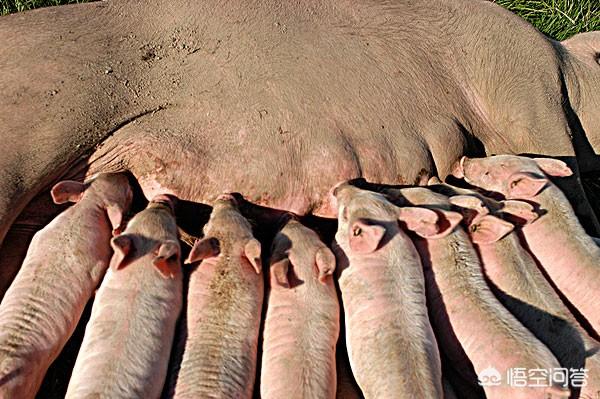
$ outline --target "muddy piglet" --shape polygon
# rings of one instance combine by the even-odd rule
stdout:
[[[54,361],[73,332],[86,305],[103,276],[109,263],[111,254],[110,245],[111,231],[120,229],[124,214],[129,208],[132,198],[132,192],[126,176],[117,174],[100,174],[87,184],[64,180],[53,187],[51,193],[55,203],[74,202],[77,203],[62,213],[34,236],[22,266],[0,305],[0,398],[30,398],[34,397],[50,364]]]
[[[66,394],[66,398],[158,398],[161,393],[166,375],[175,326],[182,304],[182,273],[180,263],[180,248],[174,214],[174,197],[159,195],[152,200],[146,209],[136,215],[129,223],[124,233],[114,238],[111,243],[114,251],[109,270],[102,283],[93,305],[91,315]]]
[[[336,388],[336,370],[335,353],[339,330],[339,305],[336,290],[331,276],[335,268],[335,258],[331,250],[322,243],[317,234],[290,216],[288,221],[274,238],[271,254],[269,283],[270,287],[263,337],[261,380],[261,398],[335,398]]]
[[[191,274],[188,287],[187,308],[179,338],[183,345],[180,364],[173,369],[167,396],[178,398],[252,398],[256,370],[258,338],[264,292],[264,285],[261,273],[261,243],[253,237],[250,223],[240,214],[235,197],[224,193],[216,200],[208,223],[204,228],[204,238],[196,242],[185,263],[201,262]]]
[[[536,222],[522,227],[522,233],[527,245],[556,287],[587,320],[596,333],[600,335],[600,249],[582,227],[565,195],[546,176],[570,176],[572,172],[565,163],[559,160],[547,158],[537,158],[533,159],[520,156],[502,155],[484,158],[470,159],[464,156],[457,165],[454,172],[457,177],[464,177],[466,182],[482,189],[499,193],[508,199],[524,199],[540,207],[543,213]]]
[[[419,208],[397,208],[379,194],[354,187],[347,183],[343,183],[334,189],[338,210],[338,227],[334,247],[338,261],[339,281],[345,315],[346,342],[352,371],[359,386],[366,398],[439,398],[443,396],[440,358],[436,341],[427,313],[422,266],[417,252],[409,237],[400,228],[398,222],[399,218],[418,232],[428,232],[436,229],[437,216],[433,211]]]

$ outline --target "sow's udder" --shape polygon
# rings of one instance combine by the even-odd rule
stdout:
[[[332,121],[325,120],[299,126],[288,119],[265,121],[268,116],[243,116],[227,118],[216,114],[215,121],[187,121],[185,112],[166,110],[140,119],[123,127],[105,141],[90,157],[87,176],[102,172],[130,171],[139,183],[147,199],[151,199],[157,194],[168,193],[187,201],[210,204],[223,192],[238,192],[251,203],[292,212],[301,215],[312,214],[325,217],[335,217],[329,195],[332,187],[341,181],[362,177],[373,183],[402,184],[425,184],[435,168],[426,144],[422,140],[377,127],[381,132],[367,140],[355,131],[347,132]],[[369,123],[364,129],[375,129],[374,123]]]

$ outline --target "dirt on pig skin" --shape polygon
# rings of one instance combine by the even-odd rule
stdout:
[[[543,213],[535,223],[528,224],[520,230],[528,248],[557,289],[582,316],[597,337],[600,332],[600,249],[585,231],[578,220],[571,205],[563,193],[547,176],[551,176],[560,178],[570,176],[572,172],[566,164],[560,160],[548,158],[532,158],[510,155],[500,155],[484,158],[471,158],[463,157],[452,172],[458,177],[463,177],[467,183],[482,189],[495,192],[509,199],[522,199],[536,205]]]
[[[189,281],[187,299],[187,309],[177,338],[182,341],[180,351],[172,360],[169,382],[164,397],[172,398],[252,398],[256,369],[258,339],[264,290],[260,244],[253,236],[250,224],[239,212],[237,202],[230,194],[223,194],[216,200],[208,223],[204,228],[204,238],[196,242],[185,263],[201,261],[192,272]]]
[[[317,234],[291,217],[275,237],[271,252],[268,302],[263,334],[263,346],[260,388],[262,398],[336,398],[336,344],[339,333],[339,303],[332,276],[335,269],[335,258],[331,250],[322,243]]]
[[[66,394],[66,398],[159,398],[164,385],[175,327],[183,302],[180,251],[173,207],[173,197],[160,196],[153,199],[146,209],[136,215],[129,222],[126,231],[112,240],[112,245],[115,252],[111,260],[111,267],[100,287],[93,305],[91,315]]]
[[[442,398],[441,364],[436,340],[427,315],[422,269],[418,254],[409,238],[398,226],[399,216],[409,218],[416,225],[420,224],[419,217],[436,218],[435,213],[424,209],[408,208],[401,212],[381,195],[363,190],[344,183],[334,190],[338,208],[338,230],[334,247],[338,263],[339,283],[345,315],[346,344],[353,374],[365,398]]]
[[[0,305],[0,398],[33,398],[36,393],[49,366],[57,357],[75,329],[85,307],[103,276],[110,260],[110,249],[109,242],[114,229],[119,229],[132,198],[132,193],[127,179],[124,175],[102,174],[86,184],[69,181],[58,183],[52,190],[53,200],[58,203],[77,202],[34,235],[22,266]]]
[[[477,376],[484,376],[493,371],[501,376],[500,384],[483,386],[486,396],[491,399],[501,398],[546,399],[550,394],[552,398],[568,398],[571,392],[557,385],[537,387],[514,387],[506,379],[508,370],[512,368],[539,369],[550,370],[560,368],[560,364],[549,349],[528,330],[496,299],[485,281],[480,260],[467,234],[458,224],[450,222],[458,213],[451,211],[451,204],[445,196],[433,192],[426,188],[413,187],[396,190],[386,190],[386,194],[397,203],[428,207],[435,210],[441,217],[446,219],[445,225],[453,224],[451,233],[441,237],[417,238],[415,242],[423,261],[427,286],[428,302],[431,317],[441,348],[466,381],[476,378],[468,371],[473,369]]]

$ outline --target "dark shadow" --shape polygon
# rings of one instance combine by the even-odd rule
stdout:
[[[571,313],[591,337],[600,342],[600,337],[594,330],[589,322],[557,287],[554,283],[541,264],[530,249],[524,236],[520,230],[516,230],[519,236],[519,240],[524,249],[528,251],[538,268],[544,276],[546,280],[551,286]]]

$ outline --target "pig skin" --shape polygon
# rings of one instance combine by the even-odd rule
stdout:
[[[80,191],[72,192],[72,197],[64,200],[79,201],[55,218],[52,222],[34,235],[23,264],[0,304],[0,398],[6,399],[19,398],[25,399],[34,397],[50,364],[54,361],[75,329],[84,309],[107,269],[111,254],[109,243],[112,229],[119,226],[112,225],[107,212],[107,207],[118,207],[121,215],[130,207],[132,195],[126,176],[105,174],[97,177],[88,185],[72,182],[58,183],[57,188],[66,187]]]
[[[263,333],[262,362],[260,388],[262,398],[336,398],[336,344],[339,334],[339,304],[337,294],[331,274],[335,267],[335,258],[329,249],[322,243],[317,234],[292,218],[275,237],[271,254],[270,289]],[[320,279],[318,264],[322,265],[329,260],[328,268]],[[287,274],[287,279],[283,281],[280,272]],[[289,270],[276,270],[281,267]]]
[[[564,156],[588,171],[600,171],[600,118],[598,114],[600,73],[595,57],[599,50],[600,32],[582,33],[561,43],[547,38],[529,23],[492,2],[467,0],[393,1],[337,0],[294,2],[154,0],[118,0],[63,6],[1,17],[0,68],[0,134],[6,149],[0,157],[0,242],[23,207],[52,180],[85,168],[86,172],[129,170],[137,178],[149,199],[158,188],[186,200],[210,204],[223,189],[239,192],[254,203],[302,214],[312,213],[333,218],[326,200],[329,188],[338,181],[362,176],[371,181],[398,184],[418,183],[435,171],[445,177],[452,163],[466,152],[517,152]],[[579,206],[588,206],[579,183],[570,191]],[[574,119],[584,128],[572,129]],[[268,147],[268,156],[259,155]]]
[[[478,375],[491,366],[500,372],[503,384],[495,386],[483,386],[488,399],[502,398],[545,399],[549,394],[567,398],[570,392],[557,386],[536,388],[532,387],[511,387],[505,382],[508,369],[517,367],[550,369],[559,368],[560,364],[548,348],[544,345],[511,314],[494,296],[484,279],[479,258],[467,234],[459,225],[450,234],[440,238],[416,239],[415,243],[423,261],[427,286],[427,300],[433,324],[442,349],[466,379],[472,378],[467,371],[472,366]],[[385,191],[395,202],[431,207],[440,212],[447,212],[452,208],[447,198],[428,189],[419,187]]]
[[[337,188],[339,222],[334,249],[338,260],[339,282],[345,315],[346,343],[351,366],[355,379],[366,398],[442,398],[441,365],[436,340],[427,315],[422,267],[417,252],[407,235],[399,228],[397,209],[380,195],[345,185]],[[349,237],[356,232],[356,223],[369,219],[385,230],[382,240],[386,243],[368,254],[352,250]],[[363,230],[358,235],[365,235]]]
[[[168,205],[160,202],[152,202],[146,209],[139,213],[130,221],[124,234],[113,239],[114,252],[110,267],[97,294],[65,398],[111,398],[159,398],[165,381],[176,322],[182,306],[182,274],[179,257],[180,253],[175,219]],[[115,241],[124,236],[130,239],[130,252],[125,254],[124,259],[119,259]],[[164,273],[156,266],[166,245],[170,246],[171,252],[164,256]]]
[[[577,218],[571,205],[563,193],[547,176],[563,177],[572,175],[570,169],[561,161],[547,158],[535,159],[510,155],[501,155],[484,158],[470,159],[465,157],[456,165],[455,173],[463,176],[468,183],[486,190],[494,191],[503,195],[507,198],[524,199],[539,206],[543,213],[535,223],[528,224],[522,228],[522,234],[528,248],[556,287],[590,324],[597,336],[600,334],[600,250],[591,236],[587,235]]]
[[[532,256],[522,245],[517,231],[511,231],[512,226],[499,217],[506,217],[513,220],[520,220],[519,225],[536,223],[539,215],[529,203],[518,201],[497,201],[487,198],[472,190],[458,188],[448,185],[436,185],[429,188],[443,190],[452,203],[476,213],[467,225],[469,233],[482,262],[485,276],[489,281],[493,291],[502,304],[527,328],[551,350],[564,368],[587,368],[587,385],[580,390],[580,399],[597,398],[600,393],[600,343],[591,337],[570,312],[538,267]],[[502,227],[503,223],[505,231],[492,240],[479,239],[475,236],[483,229],[490,230],[495,227]],[[488,213],[498,216],[489,218]]]
[[[233,199],[227,196],[217,200],[209,221],[204,229],[205,239],[197,242],[195,248],[199,248],[202,242],[209,244],[218,240],[217,247],[200,257],[202,261],[190,275],[187,299],[187,312],[183,321],[185,340],[181,362],[174,373],[166,396],[174,398],[251,398],[255,379],[258,338],[264,290],[263,276],[257,273],[260,269],[260,252],[249,253],[245,251],[248,242],[259,243],[253,238],[250,224],[239,212]],[[193,249],[187,262],[195,261]]]
[[[579,397],[583,399],[600,397],[600,343],[591,337],[574,317],[539,269],[533,258],[522,246],[517,232],[511,231],[512,227],[509,223],[495,217],[479,214],[470,222],[468,230],[481,259],[485,276],[489,279],[493,290],[500,301],[522,324],[536,335],[555,355],[563,367],[576,369],[585,368],[587,372],[586,385],[581,389]],[[500,238],[482,239],[476,236],[483,228],[489,231],[502,225],[506,226]],[[521,212],[512,216],[524,217],[524,207],[529,207],[530,215],[525,217],[534,224],[538,216],[531,205],[523,202]],[[510,208],[504,207],[504,212],[510,212]],[[574,392],[580,392],[576,387],[572,387]]]

